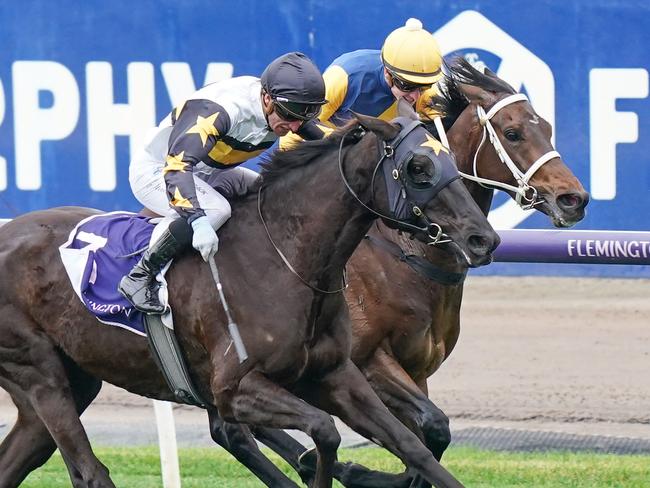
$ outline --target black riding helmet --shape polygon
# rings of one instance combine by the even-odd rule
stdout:
[[[262,88],[273,100],[279,115],[285,119],[310,120],[317,116],[322,105],[328,102],[325,98],[325,83],[319,70],[313,62],[305,55],[299,52],[291,52],[277,58],[269,64],[262,74],[261,79]]]

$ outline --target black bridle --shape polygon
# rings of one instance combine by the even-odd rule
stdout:
[[[398,229],[414,234],[425,235],[428,240],[427,244],[433,245],[450,242],[449,236],[444,234],[440,225],[431,221],[421,209],[445,187],[460,176],[452,161],[434,157],[432,149],[422,150],[416,139],[424,133],[428,134],[422,121],[399,118],[394,121],[402,128],[397,136],[389,141],[378,140],[379,151],[382,155],[374,168],[371,181],[371,192],[373,196],[378,169],[383,168],[392,215],[386,215],[376,210],[362,201],[349,183],[344,173],[342,151],[345,138],[351,134],[358,138],[364,137],[365,129],[360,125],[352,128],[343,134],[339,145],[338,160],[341,177],[348,191],[365,209],[385,221],[392,222]],[[427,184],[415,185],[408,177],[406,167],[414,156],[420,154],[428,157],[436,167],[436,172]],[[421,227],[412,223],[414,216],[416,221],[422,221],[426,226]],[[389,161],[391,166],[382,163]],[[399,147],[405,141],[405,147]]]
[[[433,149],[426,151],[417,149],[417,134],[428,134],[422,122],[399,118],[395,121],[402,127],[398,135],[393,140],[379,142],[382,155],[374,168],[371,181],[371,193],[374,194],[376,176],[380,167],[384,168],[385,179],[390,201],[392,195],[396,195],[391,206],[391,216],[386,215],[365,204],[354,191],[345,176],[342,153],[344,141],[350,134],[360,139],[367,131],[360,125],[353,127],[342,135],[338,153],[338,163],[341,177],[349,193],[367,210],[383,220],[393,222],[398,229],[414,234],[425,234],[429,240],[428,244],[433,245],[451,241],[438,224],[431,222],[421,209],[441,190],[454,180],[460,177],[451,159],[443,160],[433,157]],[[336,294],[346,290],[345,271],[343,277],[344,286],[335,290],[325,290],[312,285],[297,272],[288,259],[275,243],[262,214],[262,193],[263,185],[259,186],[257,199],[258,213],[270,243],[287,267],[301,282],[314,291],[323,294]],[[406,167],[415,154],[423,154],[430,158],[437,170],[428,183],[423,185],[418,189],[406,173]],[[409,222],[413,217],[424,222],[425,226],[421,227]],[[386,161],[392,162],[392,168],[388,169],[388,165],[382,165]],[[404,148],[399,148],[403,141],[410,141]],[[434,228],[436,235],[431,235]]]

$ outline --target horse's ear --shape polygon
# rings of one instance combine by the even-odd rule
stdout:
[[[355,118],[356,118],[361,126],[377,135],[381,140],[389,140],[393,139],[398,135],[400,131],[398,127],[390,123],[377,118],[354,113]]]
[[[483,71],[484,74],[493,78],[498,78],[498,77],[495,72],[494,72],[486,66]]]
[[[491,93],[479,87],[470,84],[458,83],[458,87],[463,95],[471,102],[480,104],[485,105],[493,99],[494,95]]]
[[[399,98],[397,105],[397,111],[399,116],[408,118],[412,120],[420,120],[412,105],[403,98]]]

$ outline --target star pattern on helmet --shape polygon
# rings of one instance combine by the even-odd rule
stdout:
[[[167,174],[168,172],[175,171],[185,172],[187,165],[183,160],[184,155],[184,151],[180,151],[182,152],[177,155],[173,155],[169,154],[166,158],[166,165],[163,170],[163,175]]]
[[[196,120],[196,124],[187,130],[186,134],[196,133],[200,136],[203,146],[205,146],[207,140],[210,135],[218,137],[219,133],[214,124],[220,112],[217,112],[205,118],[199,115],[198,115]]]
[[[442,149],[446,154],[450,152],[436,139],[425,133],[426,141],[419,146],[422,147],[430,147],[435,153],[437,157]]]

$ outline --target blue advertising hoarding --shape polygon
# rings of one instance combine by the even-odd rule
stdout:
[[[650,230],[650,110],[648,72],[650,65],[650,4],[643,1],[455,1],[343,1],[215,2],[154,0],[100,2],[95,0],[10,0],[0,3],[0,217],[9,218],[31,210],[74,204],[110,210],[139,208],[128,185],[128,159],[150,127],[166,115],[172,106],[202,84],[237,75],[259,75],[268,62],[285,51],[300,50],[311,56],[323,70],[339,54],[361,48],[379,48],[387,34],[410,17],[418,17],[437,38],[444,54],[460,53],[476,63],[484,63],[528,96],[538,112],[553,124],[556,148],[592,195],[587,216],[577,229]],[[480,273],[523,273],[648,276],[647,267],[572,265],[523,265],[503,263],[490,266]],[[549,228],[548,219],[538,214],[525,214],[501,194],[496,200],[491,218],[496,228]]]

